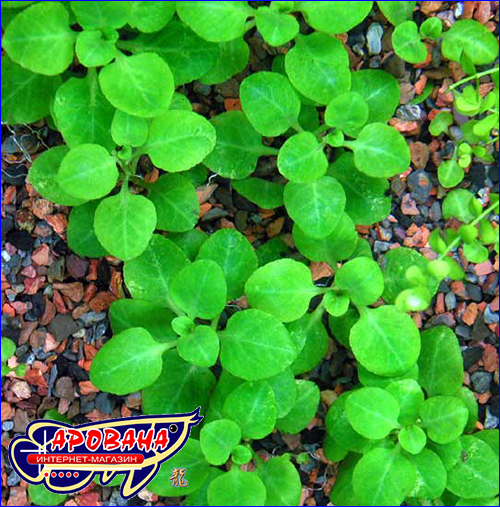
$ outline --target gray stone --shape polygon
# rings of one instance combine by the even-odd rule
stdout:
[[[483,352],[483,347],[466,347],[462,352],[463,359],[464,363],[464,368],[467,369],[474,365],[478,361],[482,358]]]
[[[379,23],[375,22],[370,25],[366,34],[368,50],[370,55],[376,55],[380,53],[382,49],[382,44],[381,42],[384,31],[382,27]]]
[[[449,311],[455,309],[457,305],[457,302],[455,294],[451,291],[446,294],[445,298],[445,302],[446,308]]]
[[[423,118],[424,113],[420,106],[415,104],[407,104],[399,107],[396,112],[396,117],[405,121],[417,121]]]
[[[11,431],[14,426],[14,422],[11,420],[7,420],[2,423],[2,430],[5,431]]]
[[[498,428],[499,422],[499,418],[491,413],[489,405],[486,409],[486,414],[485,423],[484,425],[485,429],[494,429]]]
[[[15,471],[13,471],[8,475],[7,482],[7,486],[12,487],[18,485],[20,482],[20,478]]]
[[[469,283],[466,287],[467,292],[471,298],[471,300],[478,303],[482,301],[483,297],[481,289],[478,285],[473,284]]]
[[[54,318],[50,323],[48,327],[49,332],[53,335],[56,340],[60,342],[68,338],[79,329],[78,325],[72,317],[68,314],[57,314]]]
[[[488,305],[485,310],[484,315],[484,320],[486,324],[495,324],[499,322],[499,316],[498,312],[492,312],[490,306],[491,305]]]
[[[474,390],[478,393],[484,393],[488,391],[491,383],[492,378],[492,374],[488,372],[479,370],[472,373],[471,375],[471,379]]]
[[[376,240],[374,243],[374,252],[376,253],[380,253],[387,252],[390,248],[390,243]]]
[[[105,319],[106,317],[106,313],[104,312],[97,313],[93,311],[89,311],[91,312],[86,313],[81,316],[79,320],[83,322],[85,326],[89,326],[97,323]]]
[[[432,183],[429,174],[424,170],[413,171],[408,177],[407,180],[407,184],[411,192],[411,196],[420,204],[424,204],[427,200],[430,194],[432,187]]]
[[[56,381],[54,389],[54,394],[56,397],[63,398],[69,401],[73,401],[75,397],[75,393],[72,379],[69,377],[61,377]]]
[[[472,332],[471,328],[463,325],[458,325],[455,330],[456,335],[467,340],[471,338],[472,336]]]
[[[95,399],[95,407],[101,412],[105,414],[109,414],[113,411],[115,404],[115,400],[110,397],[107,393],[98,393]]]

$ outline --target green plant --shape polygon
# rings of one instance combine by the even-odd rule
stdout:
[[[25,375],[26,371],[26,364],[20,364],[15,368],[11,368],[6,364],[9,359],[14,355],[16,349],[16,345],[11,339],[7,338],[1,338],[1,375],[2,377],[13,371],[17,377],[21,377]]]
[[[274,432],[297,433],[309,426],[321,401],[318,385],[302,376],[320,363],[328,348],[327,319],[333,335],[356,356],[362,388],[340,397],[329,411],[327,447],[332,445],[336,424],[353,439],[353,447],[329,449],[330,459],[343,460],[337,484],[345,484],[345,502],[401,502],[411,496],[423,499],[442,493],[440,482],[430,493],[421,485],[420,469],[436,463],[434,439],[443,429],[426,414],[437,400],[439,410],[459,413],[454,440],[461,438],[465,404],[473,412],[469,391],[459,391],[461,363],[454,353],[452,392],[429,392],[437,367],[408,311],[426,309],[444,276],[458,276],[449,252],[461,243],[449,233],[439,260],[430,262],[414,250],[402,248],[388,252],[383,270],[373,259],[368,243],[357,236],[356,225],[370,225],[386,218],[391,208],[388,178],[408,170],[411,155],[403,135],[387,124],[399,103],[400,91],[397,79],[383,70],[350,70],[348,53],[336,35],[357,26],[370,12],[374,2],[317,2],[276,2],[254,9],[246,2],[36,2],[3,2],[2,8],[13,12],[5,20],[1,118],[8,123],[34,122],[43,118],[63,135],[66,145],[53,147],[36,157],[28,179],[44,198],[71,207],[67,234],[69,246],[79,255],[93,257],[112,255],[124,261],[124,281],[132,297],[111,304],[110,318],[114,336],[102,346],[93,361],[89,378],[98,389],[122,396],[140,390],[144,414],[185,412],[201,405],[205,419],[181,451],[162,468],[148,487],[163,496],[179,496],[168,480],[172,467],[187,468],[190,483],[183,491],[189,505],[297,505],[301,498],[301,481],[289,454],[261,460],[251,443]],[[209,171],[230,181],[235,191],[267,210],[283,206],[293,221],[294,260],[279,237],[255,249],[246,237],[235,229],[221,229],[209,236],[195,228],[200,211],[196,189],[205,183]],[[250,51],[242,35],[255,26],[269,45],[294,43],[284,56],[275,57],[271,69],[246,76],[240,86],[241,111],[227,111],[208,120],[196,112],[179,87],[196,79],[207,84],[221,83],[245,69]],[[402,46],[421,52],[420,37],[410,18],[415,2],[377,2],[402,37]],[[492,230],[486,216],[496,208],[478,209],[473,197],[460,199],[473,203],[474,216],[462,215],[452,191],[447,197],[445,214],[467,221],[460,237],[476,246],[470,227],[482,226],[481,241],[490,245]],[[394,492],[384,486],[374,498],[370,482],[352,492],[350,474],[356,468],[354,486],[373,467],[400,484]],[[317,286],[312,279],[308,262],[328,262],[335,274],[330,286]],[[275,180],[252,176],[262,157],[275,157],[279,175]],[[419,28],[422,36],[435,39],[440,28],[430,19]],[[152,183],[141,162],[147,158],[162,174]],[[299,34],[298,11],[315,31]],[[451,118],[437,115],[434,125],[445,130]],[[450,334],[438,328],[425,333]],[[256,471],[245,471],[250,460]],[[377,417],[367,417],[370,406]],[[240,302],[245,295],[249,309]]]

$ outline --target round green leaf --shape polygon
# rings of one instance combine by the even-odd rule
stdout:
[[[79,24],[86,29],[115,28],[120,28],[127,23],[130,12],[130,2],[126,1],[115,1],[111,2],[103,1],[93,1],[87,2],[75,1],[71,1],[70,4]]]
[[[227,285],[227,300],[231,301],[239,297],[243,294],[245,283],[249,277],[258,268],[258,261],[254,250],[250,242],[240,233],[234,229],[227,228],[217,231],[203,243],[198,254],[198,259],[208,259],[217,263],[223,271]]]
[[[148,196],[156,208],[158,219],[157,227],[161,230],[166,230],[176,232],[183,232],[192,229],[198,220],[199,208],[199,204],[194,186],[183,176],[178,174],[163,174],[150,189]]]
[[[204,242],[208,239],[208,235],[202,231],[198,229],[192,229],[183,233],[179,233],[169,234],[168,238],[172,241],[183,250],[192,262],[197,256],[200,249]]]
[[[352,137],[356,136],[362,126],[367,122],[369,115],[369,108],[368,104],[362,96],[355,92],[346,92],[335,97],[328,105],[325,112],[325,123],[333,127],[336,127]]]
[[[284,186],[277,183],[275,183],[259,178],[253,177],[242,180],[234,181],[233,180],[232,185],[235,190],[250,201],[265,209],[273,209],[282,206],[284,202],[283,198]]]
[[[388,449],[379,447],[368,452],[360,459],[354,469],[352,481],[355,496],[360,505],[384,505],[393,506],[400,505],[415,484],[416,476],[415,468],[407,458],[394,449]]]
[[[67,241],[70,248],[80,256],[98,258],[108,255],[108,253],[98,240],[94,228],[94,219],[96,210],[100,201],[91,201],[82,205],[73,208],[69,216],[67,232]]]
[[[103,37],[103,33],[99,30],[85,30],[77,35],[75,48],[76,54],[81,64],[87,67],[96,67],[105,65],[112,61],[115,58],[117,51],[114,40],[108,40]]]
[[[111,126],[111,134],[115,143],[120,146],[127,146],[138,147],[143,145],[148,140],[149,126],[148,121],[144,118],[130,115],[119,110],[116,110],[114,114]]]
[[[311,274],[307,266],[291,259],[281,259],[270,263],[254,271],[245,284],[245,293],[251,306],[272,314],[283,322],[291,322],[301,317],[307,312],[311,298],[319,292],[313,284]]]
[[[313,134],[309,132],[303,132],[294,135],[287,140],[280,149],[277,160],[278,168],[281,174],[291,181],[298,183],[310,183],[322,177],[326,172],[328,165],[328,161],[321,145]]]
[[[397,400],[387,392],[380,388],[374,387],[364,387],[353,392],[346,401],[346,407],[347,417],[353,429],[363,436],[370,439],[380,439],[384,438],[394,429],[399,427],[398,418],[400,413],[400,409]]]
[[[14,355],[16,349],[16,345],[11,339],[1,337],[1,359],[2,363],[5,363],[8,359]]]
[[[473,391],[464,386],[463,385],[455,395],[458,398],[462,400],[466,407],[468,411],[469,415],[467,423],[464,432],[466,433],[473,432],[476,426],[478,419],[478,403],[475,396]]]
[[[115,143],[110,134],[111,125],[115,108],[106,100],[100,89],[95,75],[90,72],[84,79],[70,78],[59,87],[55,96],[53,110],[58,129],[60,130],[67,144],[72,148],[85,143],[98,144],[110,151],[115,148]]]
[[[378,6],[386,18],[395,26],[396,26],[408,20],[412,20],[413,12],[417,3],[416,1],[377,1]]]
[[[22,8],[31,4],[35,2],[33,1],[9,1],[2,5],[2,8],[7,9],[15,9]]]
[[[112,105],[126,113],[137,116],[148,118],[157,116],[167,111],[174,91],[174,80],[171,70],[162,58],[154,53],[144,53],[131,56],[125,56],[119,52],[116,60],[102,69],[99,74],[99,82],[103,93]]]
[[[405,139],[399,132],[392,127],[381,123],[372,123],[364,127],[355,141],[350,141],[349,146],[354,150],[354,162],[357,168],[369,176],[376,177],[390,177],[400,173],[406,171],[410,163],[410,152]]]
[[[258,132],[265,136],[271,137],[280,135],[287,131],[290,127],[298,124],[298,118],[300,110],[300,100],[286,77],[280,74],[272,72],[259,72],[249,76],[242,81],[240,88],[240,96],[242,107],[250,122]]]
[[[456,495],[468,499],[477,497],[479,494],[488,497],[498,495],[499,487],[499,475],[498,458],[493,450],[484,442],[472,436],[462,436],[460,440],[462,447],[462,451],[461,458],[455,466],[448,471],[448,476],[447,489]]]
[[[231,506],[235,505],[256,506],[262,506],[266,505],[266,488],[263,482],[255,472],[245,472],[236,467],[232,467],[230,471],[223,474],[213,480],[208,487],[208,503],[212,506]],[[216,2],[219,3],[227,3],[225,2]]]
[[[339,261],[349,258],[356,248],[358,237],[354,224],[348,214],[344,213],[331,233],[324,238],[320,239],[313,238],[308,235],[296,224],[294,224],[293,231],[293,239],[298,250],[306,257],[310,260],[316,262],[327,262],[331,265],[335,265]]]
[[[420,407],[420,415],[424,426],[430,439],[439,444],[445,444],[452,441],[461,435],[467,423],[469,415],[468,411],[464,403],[460,399],[450,396],[435,396],[426,400]]]
[[[306,380],[295,380],[297,391],[295,403],[286,416],[277,420],[276,427],[282,432],[295,434],[299,433],[307,427],[316,414],[320,399],[320,392],[318,386],[314,382]]]
[[[154,205],[144,196],[131,194],[125,186],[117,195],[103,199],[95,211],[94,227],[96,236],[105,249],[114,256],[126,261],[130,260],[142,254],[148,245],[156,227],[157,218]]]
[[[206,259],[201,259],[183,268],[170,282],[170,288],[171,296],[175,304],[184,311],[192,318],[198,317],[204,319],[212,319],[219,315],[224,309],[227,299],[227,288],[224,273],[221,268],[216,262]]]
[[[474,194],[468,190],[462,189],[456,189],[449,192],[446,196],[442,204],[442,209],[444,218],[447,219],[454,217],[461,221],[466,223],[471,221],[475,218],[475,214],[471,210],[471,204],[475,199]]]
[[[118,179],[118,171],[115,160],[111,157],[106,149],[99,145],[95,144],[81,144],[68,152],[61,162],[58,174],[58,178],[59,184],[69,193],[81,199],[97,199],[106,195],[115,187]]]
[[[36,122],[49,114],[49,104],[61,82],[60,76],[45,76],[40,74],[36,74],[14,63],[8,56],[3,56],[1,64],[1,71],[3,79],[1,85],[1,99],[2,121],[12,125],[15,124]]]
[[[425,432],[419,427],[415,425],[413,425],[401,429],[398,435],[398,442],[404,450],[410,453],[415,455],[420,453],[424,448],[426,444],[427,440]],[[414,496],[425,496],[423,495],[411,495]],[[444,469],[441,463],[441,467]]]
[[[355,224],[370,225],[385,219],[389,214],[391,210],[391,198],[385,195],[388,188],[389,184],[386,178],[375,178],[368,176],[364,173],[357,170],[354,161],[353,153],[345,152],[330,167],[328,174],[334,177],[341,183],[346,195],[346,204],[345,211],[351,217]]]
[[[226,81],[236,74],[240,73],[245,68],[249,61],[250,51],[248,45],[243,37],[229,41],[220,43],[218,57],[211,69],[198,80],[207,85],[222,83]]]
[[[397,400],[400,408],[399,422],[403,425],[407,425],[412,424],[417,421],[420,407],[424,402],[424,394],[419,384],[416,380],[409,378],[405,379],[401,379],[390,383],[385,389],[390,394]]]
[[[451,442],[447,444],[438,444],[432,441],[428,440],[426,447],[436,453],[440,458],[447,471],[454,467],[458,463],[461,458],[462,445],[460,439],[461,438],[457,438]]]
[[[351,91],[357,93],[362,96],[369,106],[369,115],[367,123],[379,122],[384,123],[390,119],[399,103],[400,97],[400,90],[398,82],[390,73],[381,70],[369,69],[364,69],[352,73]]]
[[[281,372],[291,365],[297,354],[297,350],[285,326],[276,318],[262,311],[254,309],[250,309],[236,313],[229,320],[226,328],[221,338],[221,365],[233,375],[249,380],[259,380],[274,376]]]
[[[498,429],[485,429],[487,430],[482,430],[474,434],[474,437],[479,439],[487,443],[490,447],[496,454],[498,458],[499,452],[499,433]]]
[[[119,333],[132,327],[144,327],[151,335],[156,340],[160,342],[167,342],[177,340],[177,335],[172,331],[171,322],[175,315],[173,312],[157,304],[136,299],[120,299],[113,302],[110,307],[109,315],[112,328],[115,334]]]
[[[36,73],[47,75],[57,75],[66,70],[73,60],[73,48],[76,35],[69,27],[70,21],[68,12],[61,2],[38,2],[37,3],[20,12],[9,24],[2,39],[2,46],[13,61]]]
[[[463,168],[461,168],[455,160],[448,160],[441,163],[438,168],[438,176],[440,184],[445,188],[451,188],[459,184],[463,179],[465,174]]]
[[[253,456],[252,455],[252,451],[249,446],[241,445],[237,445],[231,453],[231,461],[237,465],[243,465],[251,461]]]
[[[205,158],[204,163],[209,169],[223,177],[228,178],[240,179],[248,177],[256,168],[258,157],[274,153],[276,149],[267,147],[262,144],[261,135],[253,127],[242,111],[229,111],[214,117],[211,121],[216,133],[216,140],[214,150]]]
[[[190,2],[180,2],[177,6],[177,13],[181,19],[195,31],[199,36],[208,41],[215,42],[221,42],[233,40],[243,35],[246,30],[245,26],[246,20],[254,12],[247,2],[237,1],[194,1]]]
[[[299,319],[289,324],[287,327],[291,337],[295,344],[299,352],[291,367],[292,371],[297,375],[311,370],[320,363],[327,351],[328,347],[328,335],[324,326],[317,314],[306,314]]]
[[[414,64],[421,63],[425,61],[427,57],[427,49],[425,45],[421,40],[418,28],[415,22],[409,20],[397,25],[392,34],[392,44],[395,52],[399,57],[408,62]]]
[[[267,381],[261,380],[253,382],[246,382],[237,387],[229,394],[224,403],[223,408],[223,413],[224,417],[235,421],[241,428],[242,437],[246,439],[257,439],[264,438],[273,431],[276,422],[277,410],[274,393]]]
[[[205,457],[210,464],[218,466],[223,465],[228,459],[231,452],[236,445],[238,445],[241,439],[241,429],[234,421],[227,419],[222,419],[210,422],[203,427],[200,433],[200,443],[201,449]]]
[[[145,251],[138,257],[125,263],[124,268],[124,277],[128,290],[134,298],[156,303],[166,306],[170,299],[169,285],[173,276],[190,263],[187,256],[175,243],[160,235],[154,233]]]
[[[267,494],[265,506],[287,506],[300,504],[301,490],[301,480],[298,471],[292,463],[287,455],[271,457],[268,461],[260,461],[256,471],[258,475],[266,486]]]
[[[170,1],[130,1],[130,11],[128,19],[128,23],[132,28],[136,28],[140,31],[146,33],[156,32],[165,26],[175,14],[175,4]]]
[[[463,51],[471,60],[474,64],[479,65],[487,64],[493,62],[498,54],[498,44],[494,35],[483,25],[477,21],[469,19],[470,20],[460,20],[453,24],[450,29],[443,34],[442,53],[447,59],[459,62]]]
[[[297,390],[295,382],[294,374],[289,367],[282,372],[275,376],[266,379],[266,381],[271,387],[274,393],[277,410],[277,417],[281,418],[287,415],[292,408],[296,400],[297,394]]]
[[[227,370],[223,368],[220,376],[210,398],[210,404],[207,412],[205,416],[205,423],[206,423],[223,418],[222,409],[227,396],[239,385],[245,382],[243,379],[231,375]]]
[[[376,262],[366,257],[359,257],[345,263],[337,272],[335,276],[335,284],[341,289],[348,293],[354,304],[366,306],[375,302],[382,295],[384,287],[384,281],[382,271]]]
[[[340,40],[321,33],[316,32],[309,35],[302,35],[297,37],[295,46],[286,54],[285,61],[286,72],[295,88],[306,97],[320,104],[328,104],[335,97],[349,90],[350,84],[349,57]]]
[[[273,46],[279,46],[285,44],[295,37],[299,31],[299,24],[296,18],[290,15],[277,12],[266,6],[260,6],[255,13],[257,28],[266,42]]]
[[[489,250],[478,241],[475,240],[469,244],[465,244],[463,247],[463,251],[466,257],[469,262],[477,263],[481,263],[487,261],[489,256]]]
[[[67,495],[55,493],[52,492],[47,489],[44,484],[40,484],[36,485],[32,484],[28,484],[28,492],[29,498],[33,505],[48,506],[53,506],[58,505],[64,502],[68,497]]]
[[[326,2],[322,1],[302,1],[296,3],[298,8],[302,11],[309,25],[319,31],[334,34],[343,33],[348,31],[363,21],[369,15],[373,2],[371,1],[360,1],[356,3],[356,9],[352,8],[352,3],[345,1]]]
[[[352,327],[350,335],[350,344],[357,359],[366,369],[378,375],[385,376],[392,376],[403,375],[415,365],[420,352],[420,337],[418,329],[409,315],[399,312],[395,306],[386,305],[373,309],[367,308],[363,310],[361,317],[357,323]]]
[[[78,198],[67,192],[60,184],[57,176],[62,161],[70,150],[65,146],[56,146],[50,148],[37,156],[30,169],[29,174],[29,181],[44,198],[61,205],[68,206],[78,206],[86,202],[87,198]],[[105,156],[109,157],[107,152]]]
[[[419,370],[419,382],[426,391],[428,396],[445,395],[455,395],[462,385],[464,373],[463,360],[459,342],[455,334],[450,328],[443,326],[437,326],[421,332],[421,352],[418,360]]]
[[[90,372],[90,382],[101,390],[119,395],[132,393],[152,384],[160,375],[162,368],[162,355],[168,346],[154,340],[150,333],[142,327],[128,329],[116,335],[101,348],[93,360]]]
[[[219,355],[219,350],[220,346],[218,336],[215,330],[209,326],[201,325],[196,327],[192,333],[180,337],[177,345],[177,349],[180,356],[187,361],[195,365],[205,367],[213,366],[216,362]]]
[[[198,367],[181,359],[175,350],[169,350],[163,354],[163,365],[160,376],[150,385],[142,390],[142,405],[144,414],[172,414],[192,411],[196,407],[202,407],[201,413],[205,413],[211,392],[215,385],[216,381],[212,372],[207,368]],[[173,463],[170,461],[169,466]]]
[[[148,485],[148,490],[161,496],[174,497],[178,497],[180,493],[179,487],[172,487],[172,482],[169,478],[172,474],[172,468],[186,468],[186,473],[184,478],[189,484],[181,490],[183,494],[191,494],[203,487],[207,480],[211,469],[201,450],[199,441],[191,437],[187,441],[185,445],[165,463],[161,467],[153,479]]]
[[[344,211],[346,199],[344,190],[337,180],[329,176],[325,176],[311,183],[303,184],[290,182],[285,186],[284,195],[285,206],[290,216],[302,230],[307,231],[308,235],[316,239],[321,239],[330,235],[334,230]]]
[[[447,482],[447,472],[439,456],[429,449],[424,449],[419,454],[407,456],[410,462],[414,465],[417,477],[413,488],[408,496],[418,498],[435,499],[440,497],[446,488]]]
[[[145,148],[155,165],[170,172],[178,172],[187,170],[199,163],[212,151],[215,145],[216,132],[213,126],[203,117],[192,111],[174,110],[156,118],[151,122],[148,142]]]

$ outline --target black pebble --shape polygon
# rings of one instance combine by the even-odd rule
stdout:
[[[27,169],[25,165],[21,164],[17,165],[12,165],[6,168],[1,170],[1,181],[11,185],[18,186],[24,185],[27,174]]]
[[[25,230],[12,229],[6,236],[6,241],[20,250],[25,251],[30,251],[33,247],[35,239]]]

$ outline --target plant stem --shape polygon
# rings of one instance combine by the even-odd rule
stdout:
[[[472,80],[481,78],[482,77],[486,75],[489,75],[499,71],[499,67],[494,67],[494,68],[469,76],[458,81],[449,87],[448,90],[451,91],[461,85]]]
[[[220,314],[213,319],[212,319],[210,324],[211,328],[217,331],[218,324],[221,316],[221,314]]]
[[[295,123],[291,125],[291,128],[297,132],[300,133],[304,132],[304,130],[298,122],[295,122]]]
[[[178,316],[185,316],[185,313],[177,307],[170,297],[168,295],[167,300],[167,306]]]
[[[332,127],[326,124],[320,125],[313,133],[316,136],[318,136],[323,133],[332,128]]]

